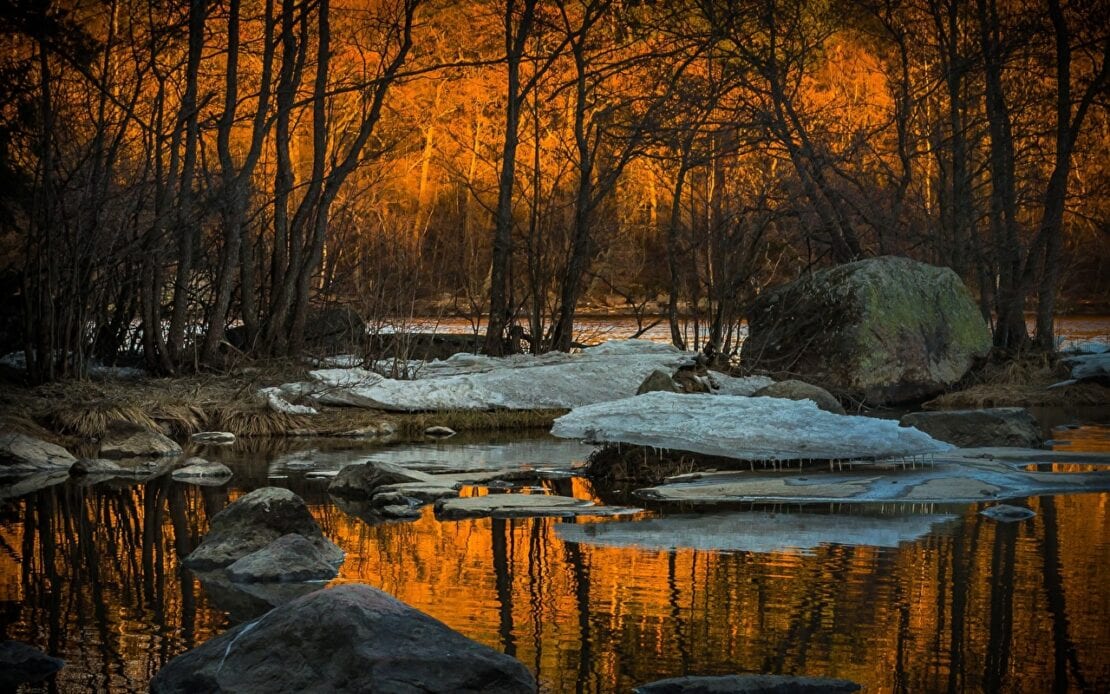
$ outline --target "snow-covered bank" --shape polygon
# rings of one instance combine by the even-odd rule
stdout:
[[[878,459],[946,452],[954,448],[910,427],[900,427],[896,421],[866,417],[838,415],[820,410],[813,401],[657,392],[578,408],[556,420],[552,432],[556,436],[605,443],[622,443],[685,451],[745,460],[832,459]]]
[[[324,405],[341,405],[399,411],[512,409],[566,409],[631,396],[650,373],[657,369],[672,371],[692,361],[693,355],[679,351],[672,346],[641,340],[627,340],[606,343],[574,353],[554,353],[496,358],[470,354],[458,354],[446,360],[427,363],[415,371],[415,378],[406,380],[392,379],[362,368],[342,368],[322,369],[310,372],[311,382],[282,385],[281,391],[288,399],[307,398]],[[713,373],[721,389],[730,393],[752,392],[766,384],[766,379],[739,379]]]

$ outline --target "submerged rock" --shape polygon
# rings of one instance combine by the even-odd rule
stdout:
[[[15,689],[18,685],[36,682],[46,678],[63,668],[65,664],[64,660],[50,656],[27,644],[17,641],[0,641],[0,690],[6,691]]]
[[[860,684],[846,680],[827,678],[771,675],[745,674],[743,675],[711,676],[686,676],[661,680],[640,686],[634,690],[635,694],[846,694],[861,690]]]
[[[100,476],[107,475],[111,476],[128,474],[127,470],[114,461],[100,458],[85,458],[76,461],[69,469],[70,474],[74,476],[91,475]]]
[[[208,533],[202,542],[183,562],[190,568],[202,570],[227,566],[242,557],[265,547],[283,535],[294,533],[306,537],[321,551],[328,561],[337,563],[343,560],[343,551],[324,536],[301,498],[289,490],[275,487],[265,487],[244,495],[211,518]]]
[[[217,609],[227,613],[231,624],[239,624],[261,617],[276,607],[290,602],[320,589],[320,584],[316,582],[273,582],[267,583],[233,582],[225,570],[195,572],[205,593]]]
[[[449,520],[480,517],[508,518],[531,517],[571,517],[581,515],[616,515],[634,512],[638,509],[599,506],[590,501],[571,497],[536,494],[490,494],[483,496],[447,499],[437,502],[435,509],[437,517]]]
[[[350,584],[314,592],[277,608],[256,621],[239,626],[170,661],[151,681],[150,691],[156,694],[204,692],[446,692],[502,694],[531,693],[538,687],[533,677],[519,661],[460,635],[438,621],[367,585]]]
[[[874,405],[921,400],[939,393],[961,379],[977,359],[985,356],[992,346],[988,327],[964,284],[952,270],[920,263],[906,258],[888,256],[859,261],[823,270],[760,295],[748,315],[749,335],[741,347],[744,367],[774,373],[793,373],[833,391]]]
[[[222,463],[209,461],[199,458],[188,458],[184,466],[174,470],[170,475],[174,480],[190,482],[197,484],[223,484],[233,476],[232,470]]]
[[[239,558],[227,568],[228,577],[237,582],[295,582],[329,580],[339,574],[333,556],[326,553],[315,543],[301,535],[291,533],[282,536],[263,548]]]
[[[1040,446],[1043,442],[1040,426],[1027,409],[1014,407],[971,410],[956,410],[908,413],[899,420],[903,426],[910,426],[925,432],[937,439],[962,447],[989,447],[1000,446],[1030,448]]]
[[[160,433],[129,422],[115,421],[110,423],[101,441],[100,456],[106,458],[156,457],[178,455],[183,451],[177,443]]]
[[[0,476],[25,474],[67,470],[78,460],[63,447],[20,433],[0,433]]]
[[[980,514],[999,522],[1016,522],[1026,520],[1035,517],[1036,513],[1030,509],[1023,507],[1014,506],[1005,504],[999,504],[980,511]]]
[[[773,383],[755,392],[753,397],[764,397],[779,398],[791,400],[808,400],[812,401],[822,410],[836,414],[845,415],[846,411],[837,399],[825,389],[796,379],[790,379]]]

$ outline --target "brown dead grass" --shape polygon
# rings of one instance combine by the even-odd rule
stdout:
[[[1032,351],[1009,359],[991,361],[967,376],[957,389],[924,403],[923,407],[930,410],[999,407],[1074,407],[1110,405],[1110,388],[1094,383],[1080,383],[1057,388],[1048,387],[1069,378],[1069,370],[1058,363],[1054,355]]]
[[[403,438],[421,438],[427,426],[446,426],[457,431],[498,431],[547,427],[566,410],[514,411],[451,411],[420,413],[393,413],[350,407],[318,407],[319,415],[293,415],[271,411],[257,395],[259,388],[307,379],[305,368],[285,362],[257,365],[224,374],[103,382],[65,381],[32,388],[14,387],[0,394],[0,429],[23,432],[49,439],[95,440],[101,438],[111,422],[126,422],[161,431],[181,439],[201,430],[226,430],[240,437],[337,436],[390,421]]]
[[[459,410],[404,414],[397,415],[398,433],[406,437],[422,436],[425,429],[431,426],[445,426],[458,432],[471,431],[500,431],[543,428],[550,428],[555,419],[568,412],[564,409],[553,409],[549,410],[499,410],[481,411]]]

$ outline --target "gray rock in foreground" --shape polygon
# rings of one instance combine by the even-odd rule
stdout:
[[[21,684],[35,682],[46,678],[64,667],[65,662],[61,659],[50,656],[27,644],[16,641],[1,641],[0,646],[0,690],[7,691]]]
[[[860,685],[847,680],[826,678],[747,674],[743,675],[713,676],[700,677],[696,676],[680,677],[662,680],[640,686],[634,690],[638,694],[840,694],[860,691]]]
[[[790,379],[774,383],[756,391],[752,397],[769,397],[793,400],[811,400],[822,410],[836,414],[845,415],[846,411],[837,399],[825,389],[796,379]]]
[[[63,447],[20,433],[0,433],[0,476],[28,474],[32,473],[67,470],[76,462],[76,458]]]
[[[240,558],[227,568],[228,575],[234,582],[259,583],[316,581],[334,578],[338,573],[336,566],[325,552],[309,539],[301,535],[291,533],[282,536],[263,548]]]
[[[750,333],[744,342],[741,355],[745,368],[770,373],[792,374],[837,393],[875,405],[921,400],[939,393],[962,378],[977,359],[987,355],[991,346],[990,332],[967,288],[951,269],[932,266],[901,257],[888,256],[859,261],[822,270],[761,294],[747,315]]]
[[[935,438],[964,448],[983,447],[1006,447],[1035,448],[1043,444],[1043,439],[1040,426],[1027,409],[1016,407],[970,410],[958,410],[908,413],[899,420],[903,426],[911,426]]]
[[[456,633],[442,623],[367,585],[350,584],[315,592],[276,608],[256,621],[241,625],[170,661],[151,681],[150,691],[156,694],[206,692],[216,694],[224,692],[445,692],[507,694],[535,692],[537,685],[529,671],[518,661]]]
[[[241,497],[210,519],[209,531],[202,542],[183,562],[190,568],[202,570],[227,566],[242,557],[265,547],[281,536],[291,533],[302,535],[312,542],[332,564],[343,560],[343,551],[324,536],[301,498],[289,490],[275,487],[264,487]]]
[[[112,422],[101,441],[100,457],[113,459],[137,457],[156,457],[178,455],[183,451],[178,444],[161,433],[128,422]]]

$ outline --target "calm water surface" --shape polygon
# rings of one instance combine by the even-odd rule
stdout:
[[[362,581],[381,588],[465,634],[520,659],[536,673],[544,691],[628,691],[632,686],[665,676],[751,671],[839,676],[861,682],[868,692],[1110,691],[1110,494],[1032,498],[1035,519],[1002,525],[977,515],[978,507],[913,507],[870,509],[741,509],[710,517],[650,515],[653,532],[634,547],[620,534],[589,527],[638,519],[437,522],[430,511],[415,522],[371,525],[326,494],[327,473],[346,463],[380,457],[429,469],[532,465],[566,468],[589,452],[581,445],[541,437],[339,450],[263,448],[205,449],[198,452],[230,463],[237,473],[226,487],[197,487],[163,478],[144,484],[109,482],[88,486],[67,482],[0,503],[0,638],[24,640],[66,659],[67,665],[54,680],[30,691],[145,691],[148,680],[167,660],[266,608],[259,598],[201,581],[178,562],[203,536],[208,518],[243,493],[268,484],[287,486],[304,497],[327,535],[348,553],[337,582]],[[1110,437],[1105,426],[1056,430],[1059,447],[1108,450]],[[545,491],[592,498],[594,490],[577,478],[546,483]]]

